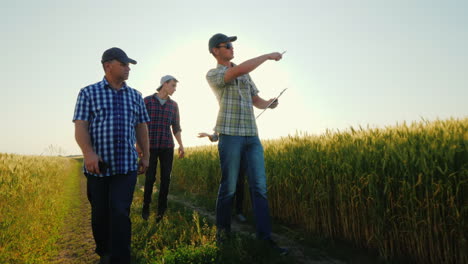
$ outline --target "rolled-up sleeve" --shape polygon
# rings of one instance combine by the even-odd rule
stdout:
[[[225,67],[220,67],[213,69],[209,70],[206,76],[206,78],[208,82],[211,87],[215,87],[220,88],[225,86],[224,76],[228,68],[228,67],[223,66]]]
[[[180,120],[179,109],[177,103],[174,110],[174,114],[175,118],[173,118],[172,123],[172,130],[174,135],[181,131]]]

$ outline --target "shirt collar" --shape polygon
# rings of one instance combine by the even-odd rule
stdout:
[[[227,66],[223,65],[218,63],[217,66],[217,68],[227,68]],[[231,65],[232,67],[237,66],[235,63],[231,62]]]
[[[154,93],[153,97],[155,98],[153,99],[158,99],[170,101],[171,99],[169,95],[167,99],[162,99],[157,96],[158,93]]]
[[[104,76],[102,82],[105,88],[108,88],[114,90],[110,85],[106,78]],[[124,80],[123,85],[119,90],[125,90],[129,88]]]

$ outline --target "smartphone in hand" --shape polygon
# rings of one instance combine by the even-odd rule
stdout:
[[[107,171],[109,167],[109,166],[106,162],[102,161],[99,161],[98,163],[99,169],[101,174],[105,174]]]

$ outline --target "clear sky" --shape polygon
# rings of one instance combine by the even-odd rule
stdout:
[[[199,131],[212,132],[218,108],[217,102],[205,79],[206,72],[215,66],[215,60],[208,52],[208,40],[215,32],[238,36],[234,49],[236,63],[267,53],[288,50],[280,62],[268,61],[253,72],[251,76],[265,99],[274,98],[283,88],[288,88],[281,98],[278,108],[266,111],[257,121],[261,139],[277,138],[300,132],[319,134],[328,129],[337,131],[359,126],[382,127],[413,121],[468,117],[468,1],[437,1],[425,0],[385,1],[373,0],[351,1],[285,1],[265,0],[247,1],[155,1],[27,0],[1,1],[0,18],[0,45],[3,61],[0,67],[2,86],[0,101],[1,119],[0,152],[24,154],[41,154],[51,145],[61,149],[68,155],[81,153],[74,139],[74,127],[72,120],[77,94],[81,88],[101,80],[103,75],[100,59],[104,50],[114,46],[122,48],[130,57],[138,61],[138,65],[132,65],[128,84],[146,96],[155,92],[162,75],[171,74],[180,80],[177,90],[172,98],[178,102],[181,114],[182,136],[186,146],[208,144],[208,140],[195,137]]]

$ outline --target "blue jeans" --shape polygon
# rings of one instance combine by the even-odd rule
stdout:
[[[101,256],[110,255],[112,263],[130,263],[131,225],[129,214],[133,198],[133,194],[136,181],[137,171],[126,173],[103,177],[98,177],[91,175],[87,175],[87,191],[88,199],[91,205],[92,221],[92,228],[93,234],[96,244],[96,253]]]
[[[263,148],[258,136],[232,136],[221,134],[219,138],[218,148],[220,159],[222,174],[221,182],[219,188],[216,209],[216,222],[218,233],[225,232],[229,233],[231,229],[231,210],[236,189],[237,180],[241,166],[241,159],[244,164],[250,190],[252,206],[256,222],[256,228],[257,238],[262,239],[270,239],[271,233],[271,226],[267,196],[267,190]]]

